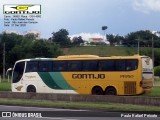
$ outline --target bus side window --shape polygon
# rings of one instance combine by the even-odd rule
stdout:
[[[136,70],[138,67],[138,60],[134,59],[132,60],[126,60],[126,69],[127,71]]]
[[[83,71],[96,71],[97,69],[97,63],[99,62],[95,61],[89,60],[87,61],[83,61],[82,70]]]
[[[26,68],[26,72],[38,72],[38,61],[28,61],[27,64]]]
[[[66,71],[67,69],[67,62],[65,61],[54,61],[53,64],[53,70],[54,72],[59,71]]]
[[[100,61],[99,62],[99,66],[98,67],[99,71],[114,71],[115,69],[114,64],[114,60],[102,60]]]
[[[68,71],[81,71],[81,61],[68,61]]]
[[[116,67],[115,65],[116,68],[116,71],[126,71],[126,69],[125,60],[115,60],[116,64],[115,63]]]
[[[39,72],[51,72],[52,70],[52,62],[50,61],[40,61],[39,64]]]

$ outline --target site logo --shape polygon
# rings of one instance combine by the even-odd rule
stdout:
[[[37,4],[33,5],[32,3],[32,5],[30,4],[26,5],[28,4],[22,5],[17,5],[13,4],[15,5],[9,4],[11,5],[7,4],[9,5],[3,5],[3,14],[41,14],[41,5]]]

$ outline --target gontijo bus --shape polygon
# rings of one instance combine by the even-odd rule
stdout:
[[[141,56],[137,55],[131,56],[123,56],[101,57],[93,55],[71,55],[69,56],[60,56],[56,58],[41,58],[27,59],[16,61],[13,69],[12,78],[12,92],[26,92],[49,93],[58,93],[81,94],[85,94],[106,95],[136,95],[141,94],[146,92],[150,92],[153,85],[153,66],[152,59],[147,56]]]

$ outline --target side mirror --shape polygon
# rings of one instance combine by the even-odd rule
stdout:
[[[6,75],[7,76],[11,74],[13,69],[12,68],[9,68],[8,70],[7,68]]]

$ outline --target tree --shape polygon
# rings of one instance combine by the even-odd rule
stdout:
[[[68,36],[69,34],[67,30],[65,29],[60,29],[59,31],[54,33],[53,31],[52,36],[53,34],[52,38],[51,38],[54,43],[58,44],[62,47],[67,47],[71,44],[70,39]]]
[[[41,40],[36,40],[38,41],[34,41],[31,49],[30,52],[32,52],[32,56],[35,57],[52,57],[50,56],[51,54],[49,50],[49,48],[45,42]]]
[[[9,34],[5,33],[1,34],[0,35],[0,69],[0,73],[2,73],[3,69],[3,64],[2,66],[3,60],[3,44],[5,41],[6,51],[6,69],[12,67],[14,67],[13,66],[15,62],[16,61],[21,59],[39,57],[51,57],[49,58],[60,56],[58,55],[62,55],[62,51],[58,48],[61,48],[57,45],[53,43],[49,43],[48,41],[43,39],[37,40],[34,39],[34,35],[33,37],[32,34],[27,35],[29,36],[18,35],[14,33]]]
[[[33,33],[28,33],[24,35],[24,37],[31,40],[35,40],[36,38],[37,36],[38,38],[38,35]]]
[[[73,37],[72,42],[73,45],[81,45],[79,44],[84,43],[84,41],[81,36],[77,37]]]
[[[148,30],[143,31],[145,30],[139,30],[141,31],[132,32],[126,35],[125,39],[125,43],[131,46],[137,46],[138,44],[138,39],[140,43],[141,48],[142,47],[151,47],[152,41],[152,37],[155,41],[155,45],[157,41],[158,43],[157,39],[159,39],[158,36],[157,36],[150,31]],[[159,46],[160,48],[160,45]]]
[[[121,41],[123,44],[124,38],[123,36],[122,36],[110,34],[106,35],[106,36],[111,45],[112,45],[119,44],[117,45],[121,44]]]

